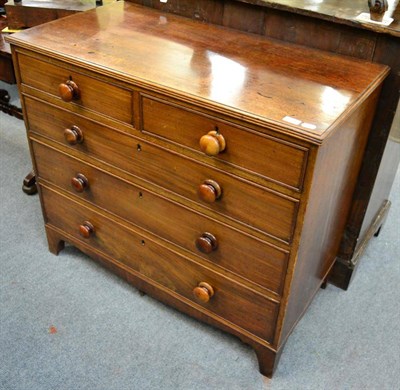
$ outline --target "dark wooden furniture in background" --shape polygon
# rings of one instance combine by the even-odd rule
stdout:
[[[16,82],[13,65],[10,46],[4,39],[5,34],[0,34],[0,80],[9,84],[15,84]],[[10,103],[11,98],[7,90],[3,89],[0,89],[0,111],[9,114],[19,119],[23,119],[22,109]],[[36,180],[34,172],[32,171],[24,178],[22,188],[25,193],[30,195],[37,193]],[[0,30],[7,26],[6,19],[0,19]]]
[[[80,12],[94,8],[96,5],[83,4],[78,0],[48,0],[44,1],[40,0],[30,0],[16,1],[10,0],[5,4],[5,8],[8,20],[8,27],[11,29],[23,29],[35,26]]]
[[[345,225],[383,80],[388,74],[387,67],[191,20],[129,3],[117,3],[62,19],[10,36],[30,146],[38,181],[49,247],[53,253],[59,253],[66,240],[107,266],[141,290],[194,317],[236,335],[256,350],[262,374],[271,375],[289,335],[326,278],[334,263]],[[71,23],[83,28],[70,29]]]
[[[388,10],[388,1],[386,0],[368,0],[368,4],[370,12],[370,20],[372,21],[383,22],[383,21],[385,14]]]
[[[25,29],[80,12],[94,8],[94,5],[84,5],[78,0],[48,0],[44,2],[35,0],[13,1],[11,0],[6,3],[1,0],[0,5],[5,7],[6,14],[7,18],[1,19],[0,28],[2,30],[6,27],[13,30]],[[11,52],[9,45],[4,39],[5,34],[1,34],[0,45],[0,80],[10,84],[16,84],[13,66]],[[0,110],[19,119],[23,119],[22,109],[10,104],[10,96],[6,90],[0,90]],[[37,190],[35,173],[32,170],[23,180],[22,188],[25,193],[29,195],[37,194]]]
[[[4,40],[4,35],[0,32],[0,80],[11,85],[16,83],[12,60],[11,51],[9,44]],[[4,89],[0,89],[0,111],[16,117],[22,120],[22,110],[19,108],[9,103],[11,98],[8,91]],[[0,15],[0,31],[7,26],[6,19]]]
[[[346,227],[337,256],[337,261],[328,281],[347,290],[359,260],[370,238],[379,231],[390,208],[389,195],[400,159],[400,145],[395,134],[400,125],[393,122],[399,100],[400,80],[400,8],[398,0],[389,0],[389,9],[385,16],[391,16],[396,20],[388,26],[360,22],[355,18],[361,13],[369,13],[368,0],[326,0],[322,1],[306,0],[169,0],[166,4],[156,0],[130,0],[131,2],[159,9],[191,18],[302,45],[391,66],[391,72],[383,87],[383,92],[375,118],[353,200]]]
[[[4,35],[0,33],[0,80],[5,82],[9,84],[15,84],[16,80],[15,79],[14,71],[13,67],[10,47],[8,43],[4,39]],[[0,17],[0,31],[6,26],[6,21]]]

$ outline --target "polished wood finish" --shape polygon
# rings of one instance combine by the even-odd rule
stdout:
[[[232,165],[243,170],[241,176],[248,178],[246,172],[250,171],[259,177],[258,182],[271,181],[300,190],[303,184],[305,167],[307,163],[307,148],[298,145],[267,134],[263,134],[261,129],[243,128],[234,123],[229,122],[186,107],[178,106],[172,102],[158,100],[153,97],[143,96],[141,101],[143,116],[143,132],[163,138],[196,151],[202,150],[199,144],[205,134],[212,133],[212,140],[217,154],[213,165],[218,164],[224,171]],[[186,125],[186,129],[179,125],[184,122]],[[206,159],[209,164],[211,159]]]
[[[312,298],[326,278],[335,261],[340,241],[349,211],[359,169],[363,156],[363,151],[366,144],[368,135],[365,131],[365,126],[370,127],[380,91],[376,90],[370,97],[362,109],[356,111],[346,119],[342,126],[347,130],[333,138],[329,139],[320,150],[315,162],[314,175],[310,190],[309,204],[318,203],[323,199],[328,202],[332,210],[336,210],[335,215],[327,214],[316,208],[312,208],[305,215],[303,229],[303,240],[299,247],[298,257],[293,278],[291,284],[291,293],[297,300],[290,300],[287,307],[286,316],[281,335],[282,342],[288,336],[301,316],[303,308],[309,304]],[[340,186],[336,186],[326,175],[326,166],[331,168],[335,178],[342,177],[343,181]],[[323,254],[323,260],[315,256],[317,246]],[[341,159],[337,159],[340,153]]]
[[[95,229],[91,222],[87,221],[86,221],[79,225],[79,232],[82,237],[86,239],[88,239],[94,235]]]
[[[88,180],[83,174],[80,173],[71,179],[71,184],[75,191],[80,193],[88,189],[89,185],[89,181]]]
[[[74,125],[64,130],[64,137],[67,143],[71,145],[74,145],[79,144],[83,142],[84,138],[82,130],[78,127]]]
[[[5,6],[9,28],[15,30],[33,27],[50,21],[94,8],[94,5],[88,4],[84,4],[77,0],[68,0],[67,2],[63,0],[48,0],[44,1],[36,0],[26,0],[20,1],[12,0],[8,0]]]
[[[200,282],[198,286],[194,288],[193,293],[197,301],[201,302],[202,303],[207,303],[214,295],[214,291],[213,287],[209,284],[205,282]]]
[[[214,130],[209,132],[205,135],[201,137],[199,142],[201,151],[210,156],[215,156],[224,151],[226,147],[226,142],[224,136],[218,131]]]
[[[61,83],[59,86],[59,94],[62,99],[66,102],[70,102],[74,100],[79,100],[81,95],[80,90],[78,86],[75,82],[71,80],[67,80],[65,83]]]
[[[19,65],[23,79],[20,81],[23,83],[44,91],[59,98],[59,86],[69,80],[70,86],[76,85],[81,91],[79,99],[70,101],[70,105],[74,105],[85,108],[111,116],[116,119],[125,122],[131,123],[133,114],[132,111],[132,97],[131,92],[110,83],[105,83],[97,77],[86,76],[85,72],[76,73],[72,67],[68,68],[68,63],[61,67],[46,63],[30,56],[22,56],[19,60]],[[108,95],[113,97],[113,105],[109,104]],[[66,96],[68,98],[75,95],[75,89],[74,93]],[[66,19],[60,19],[63,23]],[[13,34],[10,39],[15,35]]]
[[[196,242],[196,246],[198,250],[204,253],[208,254],[214,251],[218,248],[218,243],[217,238],[212,234],[207,232],[203,232],[197,239]]]
[[[120,2],[69,18],[86,30],[70,32],[70,40],[80,44],[75,46],[60,38],[67,25],[65,19],[14,35],[11,39],[34,165],[39,177],[40,193],[50,250],[57,254],[66,240],[101,262],[141,290],[192,316],[238,336],[256,350],[262,374],[271,375],[288,337],[332,267],[344,228],[381,86],[389,71],[386,67],[266,39],[258,36],[200,23],[131,4]],[[211,157],[200,150],[199,140],[210,132],[212,137],[223,135],[227,147]],[[81,99],[67,103],[58,96],[58,84],[72,79],[80,87]],[[72,126],[80,128],[84,141],[71,144],[63,133]],[[91,184],[81,192],[74,190],[71,179],[77,179],[79,190],[83,182],[81,175]],[[115,46],[115,33],[122,38]]]
[[[317,142],[329,136],[332,122],[336,120],[341,111],[355,103],[364,86],[374,82],[378,65],[373,64],[367,69],[362,62],[356,62],[344,57],[336,57],[324,52],[284,44],[243,33],[240,40],[232,38],[230,30],[216,27],[216,37],[209,37],[208,45],[212,45],[219,54],[215,55],[204,50],[203,35],[209,36],[209,25],[196,24],[199,34],[193,36],[191,20],[168,16],[166,27],[176,29],[171,45],[160,48],[160,44],[165,38],[165,29],[158,23],[159,17],[150,9],[143,8],[143,13],[149,20],[146,30],[148,41],[147,46],[135,45],[141,38],[139,31],[141,25],[136,18],[127,18],[122,25],[117,17],[111,18],[99,15],[99,20],[93,20],[88,12],[78,15],[89,32],[100,28],[107,19],[107,29],[113,29],[120,38],[119,44],[105,50],[95,50],[98,44],[96,35],[88,34],[85,40],[81,39],[79,31],[70,31],[68,41],[56,36],[49,38],[48,31],[52,31],[53,24],[45,24],[27,32],[19,32],[19,38],[25,37],[23,45],[29,49],[31,41],[41,47],[40,53],[50,54],[57,48],[58,52],[54,54],[55,58],[71,61],[63,66],[73,65],[74,61],[65,57],[65,52],[84,61],[89,71],[95,63],[104,68],[104,75],[110,74],[106,70],[111,62],[116,67],[112,70],[121,75],[120,80],[127,80],[130,74],[139,87],[145,88],[152,84],[165,89],[174,97],[184,83],[187,102],[192,102],[189,95],[195,96],[203,102],[204,109],[211,108],[210,99],[220,106],[222,111],[234,107],[230,118],[238,120],[248,113],[252,113],[250,123],[270,126],[272,130],[286,129],[285,133],[301,139]],[[24,83],[58,96],[59,79],[71,79],[78,84],[82,92],[80,105],[125,122],[131,122],[132,112],[132,97],[128,90],[103,83],[95,78],[73,72],[73,67],[65,68],[42,62],[30,57],[21,56],[19,63]],[[312,129],[302,126],[294,129],[282,119],[290,115],[302,123],[315,125]],[[328,87],[339,90],[339,95],[330,96],[325,81],[327,71],[332,82]],[[182,58],[176,62],[170,53],[172,49],[181,51]],[[56,23],[60,29],[66,28],[70,20],[63,18]],[[227,73],[227,65],[236,84],[232,87],[232,78],[225,79],[220,75]],[[211,83],[213,79],[204,75],[219,77],[220,84]],[[106,96],[113,96],[114,105],[107,104]],[[147,79],[141,80],[136,74],[147,74]],[[159,60],[162,54],[168,59],[167,64]],[[134,44],[134,49],[126,54],[126,48]],[[293,74],[289,86],[286,73]],[[335,57],[335,68],[328,67]],[[80,41],[79,45],[71,45],[70,41]],[[287,85],[286,93],[282,93],[282,85]],[[257,40],[258,46],[255,51],[253,40]],[[134,61],[136,65],[134,73],[131,68]],[[327,105],[324,110],[320,109],[325,101]],[[254,63],[267,66],[254,67]],[[149,59],[140,63],[142,57]],[[356,79],[348,76],[358,74]],[[103,10],[112,10],[109,5]],[[329,107],[333,101],[338,104]],[[8,39],[16,39],[14,34]]]
[[[207,179],[199,186],[198,193],[201,200],[207,203],[213,203],[219,199],[221,198],[222,192],[221,186],[216,181],[209,179]]]
[[[121,172],[113,170],[111,176],[109,165],[99,169],[87,164],[81,160],[80,156],[74,157],[68,155],[72,151],[66,150],[61,153],[57,153],[60,147],[55,145],[51,147],[35,140],[39,137],[32,133],[33,142],[32,147],[42,180],[52,183],[73,195],[77,195],[86,201],[108,210],[145,230],[152,232],[196,255],[197,260],[218,267],[223,272],[232,272],[235,276],[244,278],[276,294],[281,294],[288,260],[288,251],[265,241],[246,234],[206,216],[203,210],[199,212],[182,207],[177,203],[143,187],[143,183],[139,186],[134,178],[124,176],[124,180],[120,180]],[[205,232],[210,232],[218,239],[218,249],[206,254],[199,251],[196,245],[196,240]],[[77,194],[70,183],[70,178],[79,172],[83,172],[90,184],[86,191]],[[54,169],[54,160],[59,162],[60,169]],[[118,197],[118,202],[112,201],[115,197]],[[29,112],[31,106],[25,104]],[[98,164],[95,160],[91,164]]]
[[[207,165],[199,165],[194,159],[182,154],[171,153],[170,150],[148,141],[128,134],[131,129],[124,128],[126,132],[117,132],[106,126],[75,115],[68,111],[58,110],[50,105],[41,105],[30,100],[28,104],[38,109],[27,110],[26,114],[32,130],[66,145],[62,132],[55,132],[54,128],[65,128],[71,123],[78,123],[83,133],[84,139],[82,143],[73,146],[74,150],[84,152],[90,156],[122,169],[133,175],[154,183],[199,205],[208,208],[211,215],[222,215],[246,225],[255,228],[286,242],[292,239],[294,221],[296,217],[299,200],[292,196],[288,196],[258,185],[246,180],[238,179],[223,171]],[[228,198],[222,194],[229,193]],[[199,195],[199,186],[202,191]]]
[[[127,226],[120,220],[111,218],[108,214],[101,213],[46,187],[42,186],[41,191],[48,220],[47,224],[67,233],[74,243],[78,240],[90,242],[90,246],[98,252],[109,256],[126,266],[131,272],[162,286],[174,293],[178,294],[184,299],[188,299],[194,302],[193,290],[200,281],[206,281],[214,287],[215,297],[204,306],[204,310],[214,313],[218,316],[233,323],[266,340],[271,340],[274,332],[274,326],[279,306],[277,303],[210,269],[194,262],[173,250],[164,242],[144,232],[135,230],[132,226]],[[86,224],[93,225],[94,232],[87,237],[81,235],[81,231],[76,228],[82,224],[82,216],[87,219]],[[240,312],[234,309],[237,307],[243,308]],[[250,323],[248,319],[249,315],[254,320]]]
[[[326,0],[322,1],[308,0],[224,0],[196,0],[192,1],[170,0],[166,5],[154,0],[130,0],[130,1],[188,17],[230,27],[237,30],[248,31],[276,39],[388,65],[392,69],[389,78],[385,83],[368,142],[362,166],[353,197],[352,206],[337,256],[338,267],[333,268],[329,281],[347,290],[357,260],[360,247],[365,247],[365,243],[368,238],[367,232],[376,224],[377,218],[385,208],[400,159],[399,143],[391,141],[390,134],[394,134],[395,128],[394,116],[399,99],[400,79],[400,55],[400,2],[396,0],[389,0],[385,17],[391,17],[395,20],[388,26],[358,21],[357,16],[369,12],[368,2],[364,0]],[[348,275],[342,280],[344,263],[348,265]],[[336,268],[343,269],[336,274]]]

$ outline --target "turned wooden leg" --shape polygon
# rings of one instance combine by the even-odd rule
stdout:
[[[372,229],[375,228],[375,231],[373,235],[374,237],[378,237],[384,226],[385,225],[389,210],[391,206],[391,201],[387,200],[386,200],[380,211],[380,212],[375,222],[372,226]]]
[[[31,171],[24,179],[22,188],[23,192],[29,195],[32,195],[37,193],[37,189],[36,178],[34,171]]]
[[[334,285],[344,290],[347,290],[356,272],[360,260],[370,240],[373,236],[377,237],[381,232],[389,212],[391,205],[391,201],[386,200],[382,205],[377,215],[365,234],[362,240],[358,242],[357,246],[351,254],[342,253],[344,254],[339,253],[335,263],[331,270],[329,277],[329,282]]]
[[[23,116],[22,109],[16,106],[10,104],[10,96],[6,90],[0,90],[0,111],[4,112],[10,115],[22,120]],[[35,173],[32,170],[24,179],[22,188],[23,192],[29,195],[37,194],[37,190]]]
[[[9,93],[5,90],[0,90],[0,111],[4,112],[19,119],[23,120],[23,114],[22,109],[9,103],[10,101],[10,97]],[[22,188],[23,192],[29,195],[37,194],[37,190],[35,173],[32,170],[24,179]]]
[[[64,240],[62,240],[58,233],[46,226],[46,234],[48,242],[49,251],[54,254],[58,255],[60,251],[64,249],[65,244]]]
[[[275,369],[279,361],[281,353],[283,348],[282,348],[277,352],[275,352],[266,347],[258,345],[251,345],[255,351],[258,360],[259,366],[259,370],[262,375],[272,378]]]
[[[374,234],[374,237],[378,237],[381,231],[382,227],[382,224]]]
[[[4,112],[19,119],[23,119],[23,116],[22,109],[9,103],[10,101],[10,97],[9,93],[5,90],[1,89],[0,92],[0,111]]]

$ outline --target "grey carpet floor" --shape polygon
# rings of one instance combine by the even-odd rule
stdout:
[[[234,337],[196,321],[146,296],[140,296],[137,290],[104,269],[72,247],[68,247],[57,257],[48,252],[38,196],[28,196],[21,192],[21,181],[31,168],[23,122],[0,112],[1,215],[0,227],[0,390],[53,390],[204,389],[210,390],[303,389],[399,389],[400,355],[400,267],[399,223],[400,219],[400,175],[399,171],[391,195],[393,204],[386,224],[379,237],[373,239],[362,259],[358,273],[349,290],[345,292],[330,285],[320,292],[288,341],[275,375],[272,381],[259,375],[255,353]],[[7,86],[17,101],[15,89]]]

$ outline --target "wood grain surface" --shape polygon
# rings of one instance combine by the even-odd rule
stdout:
[[[297,135],[319,140],[327,135],[329,127],[351,105],[362,98],[361,93],[374,87],[383,77],[376,78],[376,72],[383,67],[374,63],[366,67],[364,63],[347,58],[334,56],[324,52],[294,46],[185,19],[170,15],[161,15],[156,11],[131,4],[118,2],[95,10],[79,14],[74,17],[75,22],[85,26],[85,30],[73,29],[68,34],[69,40],[64,40],[64,32],[68,30],[68,19],[61,19],[50,25],[42,25],[30,30],[12,35],[9,40],[25,47],[36,46],[38,50],[62,58],[68,58],[68,63],[78,63],[88,68],[95,63],[107,74],[112,74],[141,86],[157,86],[163,90],[191,99],[195,98],[215,106],[229,107],[242,116],[270,122],[287,127],[288,123],[282,118],[293,117],[300,122],[296,128]],[[301,123],[313,126],[313,131],[306,128]]]
[[[66,240],[104,263],[138,288],[195,317],[235,334],[255,348],[262,373],[271,375],[288,336],[305,311],[334,264],[347,219],[382,83],[389,72],[387,67],[299,46],[282,43],[260,36],[202,23],[131,4],[116,3],[68,18],[86,27],[73,30],[65,42],[66,18],[11,37],[34,167],[39,177],[39,189],[50,250],[57,254]],[[243,10],[246,24],[257,19],[248,6],[238,3],[232,10]],[[217,142],[207,156],[199,141],[205,135],[211,136],[207,142]],[[67,80],[75,82],[79,92],[72,101],[68,95]],[[239,24],[241,19],[224,15],[224,24]],[[65,96],[59,97],[59,83],[64,83]],[[369,46],[365,45],[360,53],[369,55]],[[219,8],[206,8],[216,14]]]
[[[253,283],[258,284],[276,293],[281,294],[288,258],[288,251],[274,246],[264,241],[258,240],[251,236],[211,219],[134,184],[119,179],[78,159],[70,157],[38,142],[32,144],[38,169],[37,173],[39,181],[44,180],[103,209],[108,210],[118,216],[191,252],[198,261],[204,260],[208,266],[229,270]],[[218,239],[218,249],[205,255],[196,248],[196,239],[204,232],[212,232]],[[79,174],[83,174],[88,179],[88,187],[81,193],[77,194],[71,184],[71,179]],[[54,167],[54,161],[58,162],[57,168]]]
[[[368,2],[364,0],[325,0],[321,1],[311,0],[227,0],[223,1],[217,0],[169,0],[166,5],[157,0],[126,0],[134,3],[144,5],[211,23],[226,25],[240,30],[259,33],[261,28],[260,21],[273,10],[284,13],[288,16],[295,14],[300,16],[309,17],[323,21],[338,23],[354,28],[388,34],[395,36],[400,36],[400,7],[399,0],[388,0],[389,8],[384,17],[391,17],[395,20],[388,26],[367,22],[361,22],[356,18],[362,13],[369,13]]]

